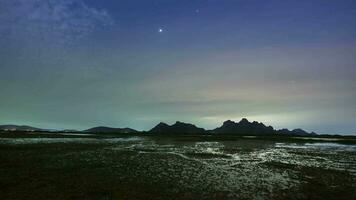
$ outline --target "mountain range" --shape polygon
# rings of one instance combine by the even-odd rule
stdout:
[[[204,134],[221,135],[225,134],[242,135],[281,135],[304,136],[312,136],[317,134],[313,132],[308,132],[301,129],[296,129],[292,130],[284,129],[276,130],[271,126],[267,126],[263,123],[254,121],[252,122],[248,121],[245,117],[240,122],[236,122],[229,120],[225,121],[220,127],[210,130],[206,130],[195,125],[178,121],[171,125],[161,122],[154,127],[150,130],[144,133],[153,134]],[[141,132],[134,129],[128,128],[115,128],[102,126],[98,126],[85,130],[77,132],[88,133],[139,133]],[[49,131],[46,129],[42,129],[29,126],[4,125],[0,126],[0,130],[5,131]]]

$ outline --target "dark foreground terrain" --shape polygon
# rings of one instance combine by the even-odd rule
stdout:
[[[109,136],[60,134],[54,135],[0,134],[0,196],[2,200],[9,199],[192,199],[348,199],[356,199],[356,145],[351,142],[337,143],[337,140],[320,139],[267,139],[250,136],[246,137],[179,136],[148,136],[138,135],[113,137]]]

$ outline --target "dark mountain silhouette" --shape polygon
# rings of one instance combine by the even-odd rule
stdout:
[[[151,133],[164,133],[171,134],[169,133],[175,134],[173,133],[187,134],[195,134],[204,133],[206,132],[205,129],[197,127],[195,125],[187,123],[185,123],[177,121],[175,124],[171,125],[171,126],[167,124],[162,122],[157,125],[148,132]]]
[[[296,129],[292,130],[284,129],[276,130],[271,126],[267,126],[262,123],[254,121],[252,122],[248,121],[245,117],[240,122],[236,122],[229,120],[225,121],[222,126],[212,130],[206,131],[205,129],[197,127],[193,124],[180,122],[178,120],[175,124],[171,125],[162,122],[158,124],[147,133],[161,134],[159,133],[170,134],[218,134],[222,135],[226,134],[237,135],[264,135],[287,136],[316,136],[317,134],[313,132],[309,133],[301,129]],[[69,130],[55,131],[57,130],[44,129],[28,126],[6,125],[0,125],[0,130],[5,131],[18,131],[29,132],[33,131],[40,132],[73,132],[96,133],[138,133],[139,131],[129,128],[116,128],[101,126],[88,129],[83,131]]]
[[[269,135],[274,134],[276,133],[273,127],[269,126],[265,126],[263,123],[255,122],[257,121],[251,122],[250,122],[245,118],[243,118],[239,123],[229,120],[225,121],[222,126],[211,131],[211,133],[218,134],[230,134],[251,135]]]
[[[221,127],[215,129],[210,131],[211,133],[216,134],[228,134],[249,135],[274,135],[297,136],[310,136],[317,135],[316,133],[312,132],[310,133],[305,131],[301,129],[288,130],[288,129],[275,130],[272,126],[267,126],[262,123],[254,121],[253,122],[249,122],[246,118],[243,118],[239,123],[229,120],[225,121]]]
[[[21,125],[22,126],[16,125],[0,125],[0,130],[7,131],[23,131],[25,132],[29,131],[27,132],[36,131],[42,131],[43,129],[38,128],[34,127]]]
[[[279,134],[284,135],[299,136],[311,136],[315,135],[313,136],[317,135],[316,133],[312,132],[310,133],[305,131],[301,129],[287,130],[289,129],[282,129],[277,131],[275,131]]]
[[[84,132],[97,133],[135,133],[139,131],[129,128],[113,128],[109,127],[99,126],[100,127],[89,128],[91,129],[84,130]]]

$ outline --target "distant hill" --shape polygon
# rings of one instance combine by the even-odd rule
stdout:
[[[199,134],[207,132],[205,130],[205,129],[197,127],[195,125],[187,123],[185,123],[177,121],[176,123],[172,125],[168,125],[168,124],[162,122],[157,125],[148,132],[151,133],[155,133],[180,134]]]
[[[135,133],[139,131],[129,128],[116,128],[100,126],[98,127],[96,127],[85,130],[82,132],[97,133]]]
[[[252,122],[248,121],[245,117],[240,122],[236,122],[229,120],[225,121],[221,126],[212,130],[206,130],[195,125],[178,121],[172,125],[167,124],[162,122],[156,125],[155,127],[148,131],[148,133],[161,134],[161,133],[168,134],[214,134],[225,135],[229,134],[236,135],[264,135],[287,136],[316,136],[317,134],[313,132],[310,133],[304,130],[300,129],[295,129],[291,130],[285,129],[276,130],[271,126],[267,126],[263,123],[254,121]],[[95,133],[138,133],[139,131],[129,128],[116,128],[101,126],[96,127],[88,129],[83,131],[69,130],[55,131],[57,130],[42,129],[34,127],[28,126],[6,125],[0,125],[0,131],[18,131],[31,132],[35,131],[52,132],[72,132]]]
[[[5,131],[23,131],[27,132],[28,130],[28,132],[35,131],[42,131],[42,129],[34,127],[22,125],[21,126],[17,125],[0,125],[0,130]]]
[[[210,132],[214,134],[229,134],[250,135],[276,135],[297,136],[313,136],[317,135],[316,133],[312,132],[310,133],[305,131],[301,129],[288,130],[288,129],[275,130],[272,126],[267,126],[262,123],[254,121],[253,122],[249,122],[246,118],[243,118],[240,122],[236,122],[229,120],[225,121],[222,126],[212,130]]]
[[[312,135],[316,136],[317,134],[315,132],[311,132],[311,133],[305,131],[301,129],[287,130],[289,129],[283,129],[275,131],[279,134],[284,135],[299,136],[314,136]]]
[[[229,120],[225,121],[222,126],[210,131],[211,133],[218,134],[230,134],[251,135],[263,135],[276,134],[274,128],[270,126],[266,126],[262,123],[261,123],[254,121],[255,122],[250,122],[245,118],[243,118],[240,122],[236,122]]]

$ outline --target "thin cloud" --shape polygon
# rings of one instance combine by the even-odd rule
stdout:
[[[0,35],[3,41],[18,42],[22,43],[31,40],[56,43],[69,43],[88,35],[98,28],[113,24],[113,20],[107,12],[106,10],[99,10],[89,6],[81,0],[10,0],[0,0],[0,23],[2,24],[0,30]]]

